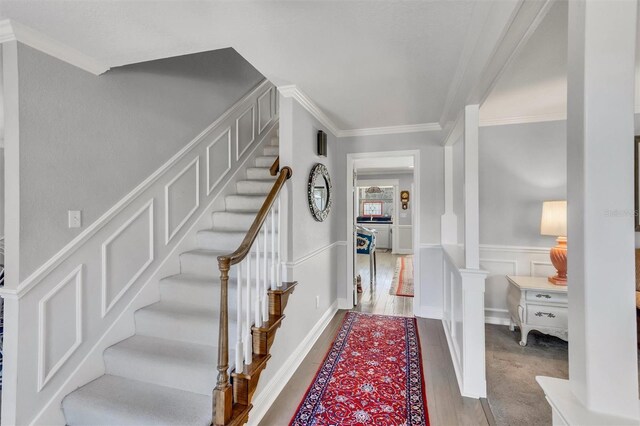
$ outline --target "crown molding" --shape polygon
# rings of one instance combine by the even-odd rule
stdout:
[[[93,58],[38,31],[9,19],[0,21],[0,44],[12,41],[17,41],[28,46],[60,60],[84,70],[95,75],[99,75],[109,70],[110,67]]]
[[[365,136],[376,135],[395,134],[420,132],[437,131],[441,131],[442,129],[439,123],[420,123],[422,124],[404,125],[369,128],[342,130],[339,131],[337,136],[340,137]]]
[[[293,98],[332,133],[333,135],[338,136],[340,131],[335,124],[314,102],[295,85],[279,86],[278,91],[286,98]]]

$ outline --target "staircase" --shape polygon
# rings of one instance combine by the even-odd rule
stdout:
[[[179,255],[180,273],[163,279],[159,282],[160,300],[135,312],[135,335],[104,350],[105,374],[66,396],[62,404],[67,425],[210,425],[216,418],[216,397],[212,406],[213,388],[221,385],[221,378],[216,379],[220,365],[229,365],[222,378],[228,382],[233,394],[232,417],[224,416],[224,424],[242,424],[247,421],[251,399],[259,377],[269,358],[269,349],[276,331],[284,317],[282,312],[295,283],[268,286],[264,277],[264,300],[252,308],[248,301],[245,311],[237,298],[240,288],[245,301],[253,283],[249,281],[244,285],[237,268],[232,269],[227,285],[218,268],[218,256],[228,256],[243,243],[270,193],[278,192],[290,174],[282,178],[271,175],[278,158],[278,138],[274,137],[269,145],[263,147],[263,155],[255,158],[255,166],[246,169],[246,180],[237,182],[236,193],[225,197],[225,211],[212,211],[212,228],[197,232],[197,247]],[[272,224],[260,233],[264,239],[270,238],[272,247],[276,247],[273,215],[278,213],[271,208]],[[235,337],[243,334],[238,328],[246,329],[252,344],[238,344]],[[248,255],[247,262],[255,262],[261,256],[259,250]],[[257,246],[267,247],[267,241],[253,235]],[[242,321],[246,318],[269,318],[259,323]],[[270,254],[263,251],[262,258],[267,266]],[[268,305],[268,313],[260,310],[259,304]],[[233,366],[237,359],[244,363],[239,369]],[[245,355],[234,353],[239,347]],[[228,289],[228,304],[223,302]],[[227,371],[233,378],[230,382],[226,376]],[[225,334],[230,342],[224,344]]]

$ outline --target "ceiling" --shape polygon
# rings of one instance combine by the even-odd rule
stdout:
[[[411,125],[438,122],[441,118],[467,40],[476,36],[468,32],[477,2],[468,1],[214,1],[64,1],[2,0],[0,17],[14,19],[113,67],[143,61],[228,47],[233,47],[277,86],[294,84],[312,100],[342,130]]]
[[[519,54],[506,68],[496,85],[481,107],[480,114],[481,123],[488,124],[527,120],[536,121],[557,117],[566,117],[567,82],[567,41],[568,9],[566,1],[556,1]]]

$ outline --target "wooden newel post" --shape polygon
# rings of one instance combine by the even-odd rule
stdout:
[[[228,288],[229,274],[231,263],[231,259],[226,256],[220,256],[218,259],[221,283],[220,314],[220,327],[218,343],[218,364],[217,368],[218,372],[217,383],[213,393],[213,424],[217,426],[227,425],[230,420],[232,415],[233,394],[228,372],[229,367],[228,332]]]

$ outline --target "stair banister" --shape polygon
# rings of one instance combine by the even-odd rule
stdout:
[[[229,367],[229,343],[228,292],[229,272],[232,265],[237,265],[250,255],[251,250],[267,217],[277,201],[279,209],[279,194],[284,185],[293,173],[291,167],[283,167],[279,172],[271,190],[267,196],[249,230],[238,248],[231,254],[218,256],[218,266],[220,273],[221,286],[220,309],[220,327],[218,339],[218,372],[217,383],[213,393],[213,425],[227,425],[231,419],[233,407],[233,391],[228,371]],[[273,171],[279,168],[279,157],[271,168],[271,174],[275,175]],[[258,265],[259,249],[256,243],[256,262]],[[245,357],[248,364],[252,357]],[[279,270],[279,254],[276,269]],[[250,268],[247,268],[247,275],[249,275]],[[278,232],[278,242],[280,239],[280,232]],[[239,323],[238,328],[243,326]],[[280,274],[276,273],[278,279]],[[250,282],[247,288],[250,289]],[[256,267],[256,272],[260,271]]]

